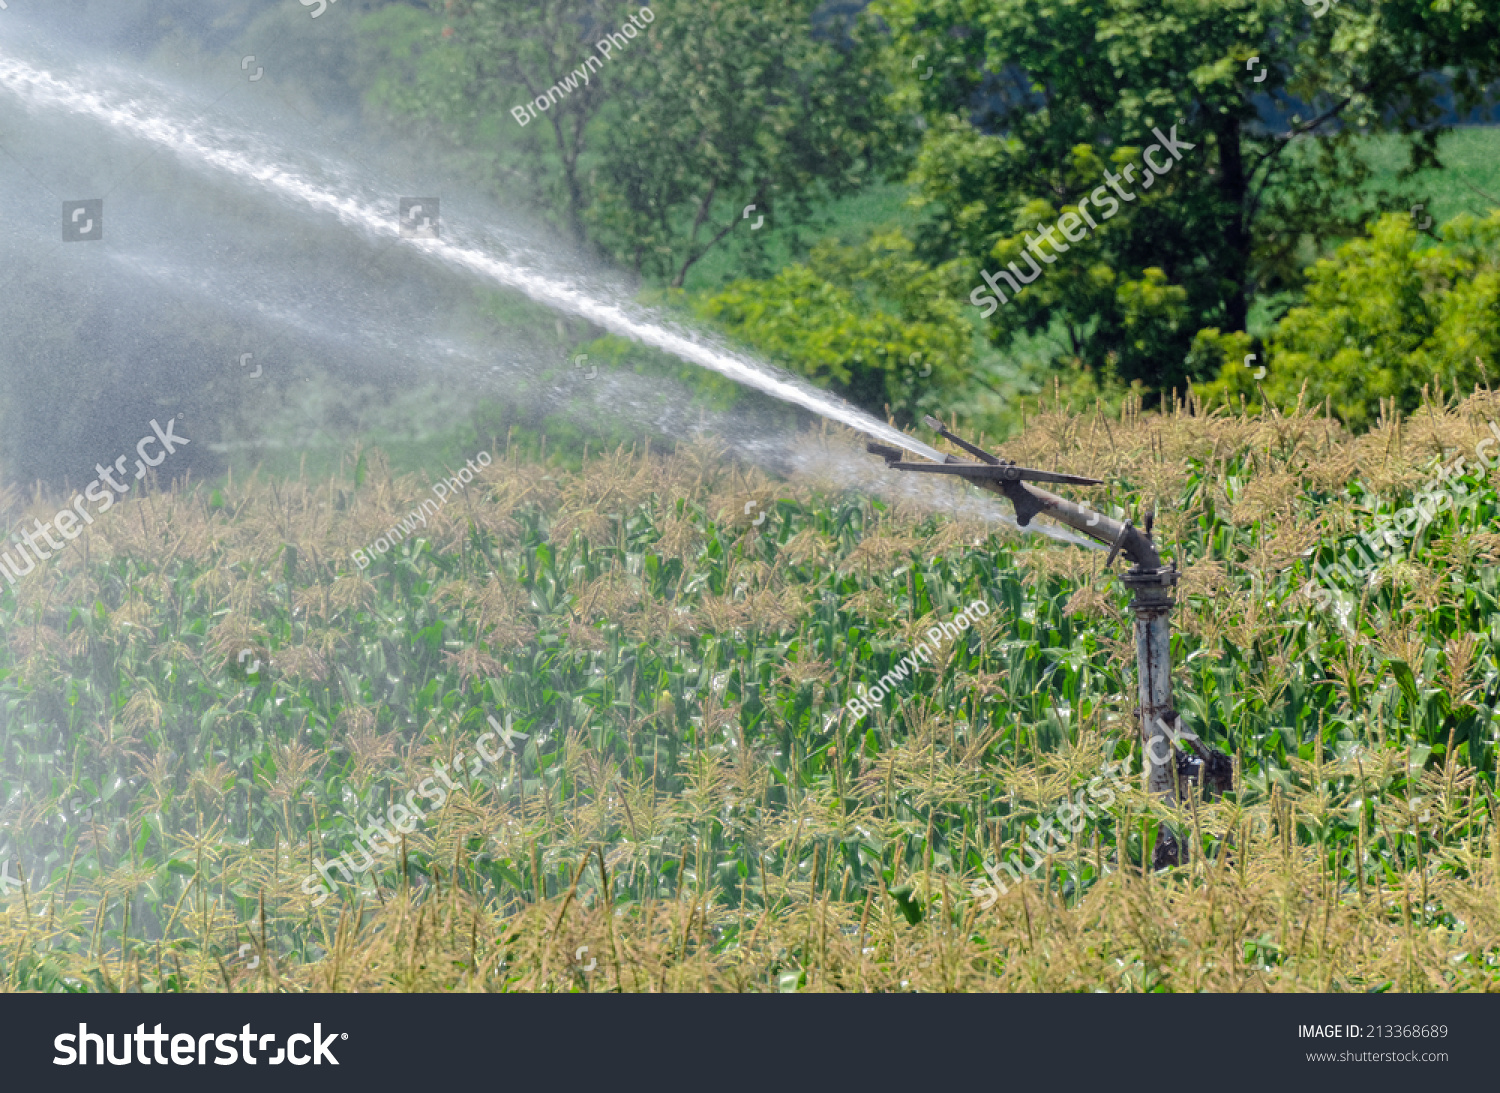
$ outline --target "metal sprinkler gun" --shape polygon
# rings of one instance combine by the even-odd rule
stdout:
[[[1037,514],[1044,514],[1110,547],[1106,568],[1122,553],[1135,564],[1121,578],[1134,595],[1130,605],[1135,617],[1135,640],[1138,664],[1139,714],[1148,763],[1147,790],[1177,805],[1186,800],[1190,783],[1197,781],[1215,795],[1232,788],[1232,764],[1225,754],[1205,745],[1193,734],[1182,729],[1171,699],[1170,613],[1175,603],[1170,592],[1180,576],[1174,565],[1164,565],[1151,536],[1152,517],[1147,517],[1144,531],[1127,520],[1122,522],[1029,483],[1041,482],[1091,486],[1104,484],[1100,480],[1027,468],[993,455],[953,434],[930,415],[924,422],[941,436],[978,459],[978,463],[946,454],[941,463],[903,461],[900,449],[877,443],[867,444],[868,451],[884,458],[888,467],[899,470],[960,476],[1013,502],[1018,524],[1025,528]],[[1157,869],[1185,861],[1184,847],[1166,825],[1160,826],[1152,863]],[[1191,753],[1178,750],[1177,743],[1187,744]]]

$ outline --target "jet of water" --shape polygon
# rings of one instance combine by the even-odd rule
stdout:
[[[121,88],[90,87],[79,77],[65,79],[10,55],[0,54],[0,85],[33,109],[57,109],[88,117],[174,153],[182,162],[252,184],[313,210],[329,213],[377,239],[401,237],[400,225],[389,211],[353,193],[336,191],[276,156],[265,140],[201,123],[194,125],[178,120],[182,114],[163,93],[121,93]],[[940,453],[838,398],[765,365],[704,342],[623,303],[603,299],[572,279],[545,274],[511,259],[500,258],[449,224],[443,230],[458,239],[406,237],[406,242],[442,264],[519,291],[550,308],[577,316],[609,331],[656,348],[878,439],[938,461]],[[348,177],[348,168],[336,168],[336,173]]]

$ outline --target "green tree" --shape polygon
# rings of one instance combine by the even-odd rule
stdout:
[[[1434,5],[1418,0],[1334,7],[1323,16],[1281,0],[877,0],[876,9],[892,28],[891,69],[904,73],[895,104],[920,114],[927,127],[913,178],[932,217],[931,257],[968,256],[993,274],[1013,260],[1024,273],[1029,239],[1089,201],[1110,179],[1134,164],[1133,199],[1075,243],[1077,254],[1054,253],[1039,281],[1011,297],[989,321],[997,344],[1062,321],[1083,360],[1162,387],[1182,385],[1188,376],[1188,350],[1196,330],[1244,331],[1253,294],[1295,285],[1308,248],[1357,234],[1375,208],[1400,199],[1386,193],[1365,204],[1351,196],[1369,174],[1358,154],[1356,133],[1382,127],[1407,133],[1411,168],[1435,164],[1437,85],[1425,74],[1449,65],[1458,71],[1453,85],[1461,107],[1471,106],[1500,71],[1500,8],[1473,0]],[[1191,146],[1147,190],[1141,155],[1173,135]],[[1265,95],[1290,109],[1287,132],[1270,132],[1260,120],[1256,98]],[[925,81],[909,68],[919,53],[936,71]]]
[[[648,33],[617,54],[615,75],[624,91],[610,122],[595,179],[597,201],[590,218],[604,246],[639,273],[657,275],[680,287],[693,264],[744,222],[748,205],[783,229],[806,219],[819,200],[852,192],[865,184],[889,124],[882,101],[885,90],[876,50],[851,26],[837,39],[831,31],[815,32],[811,20],[821,0],[660,0]]]
[[[591,200],[587,179],[588,147],[595,134],[590,126],[608,100],[619,68],[603,62],[596,42],[624,24],[637,7],[614,0],[449,0],[440,14],[399,6],[368,17],[360,26],[370,99],[386,110],[443,124],[454,144],[487,150],[486,158],[503,188],[523,180],[529,199],[552,212],[558,223],[580,243],[588,241],[584,215]],[[547,109],[527,108],[541,100]]]

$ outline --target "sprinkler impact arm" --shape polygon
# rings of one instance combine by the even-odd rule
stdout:
[[[1018,524],[1025,528],[1037,514],[1044,514],[1112,548],[1109,562],[1120,552],[1142,569],[1153,570],[1161,568],[1161,559],[1150,538],[1128,522],[1121,522],[1029,483],[1048,482],[1089,486],[1103,484],[1101,480],[1022,467],[997,457],[951,433],[938,419],[927,417],[925,423],[943,437],[978,458],[980,463],[945,455],[941,463],[903,462],[898,448],[874,443],[867,444],[867,450],[884,458],[891,469],[952,475],[966,478],[979,487],[1008,498],[1014,506]]]

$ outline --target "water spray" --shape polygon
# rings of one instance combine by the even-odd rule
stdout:
[[[500,257],[494,243],[445,220],[442,237],[405,234],[402,222],[372,194],[356,194],[351,186],[330,186],[271,151],[268,142],[254,135],[178,120],[158,89],[134,96],[87,85],[82,77],[68,78],[0,51],[0,86],[34,109],[47,108],[90,118],[173,153],[182,163],[259,188],[310,210],[333,217],[379,241],[400,239],[436,263],[518,291],[549,308],[576,316],[610,332],[653,347],[870,436],[899,443],[932,459],[937,453],[862,410],[802,380],[708,342],[621,301],[608,299],[572,277],[545,273],[514,252]]]

